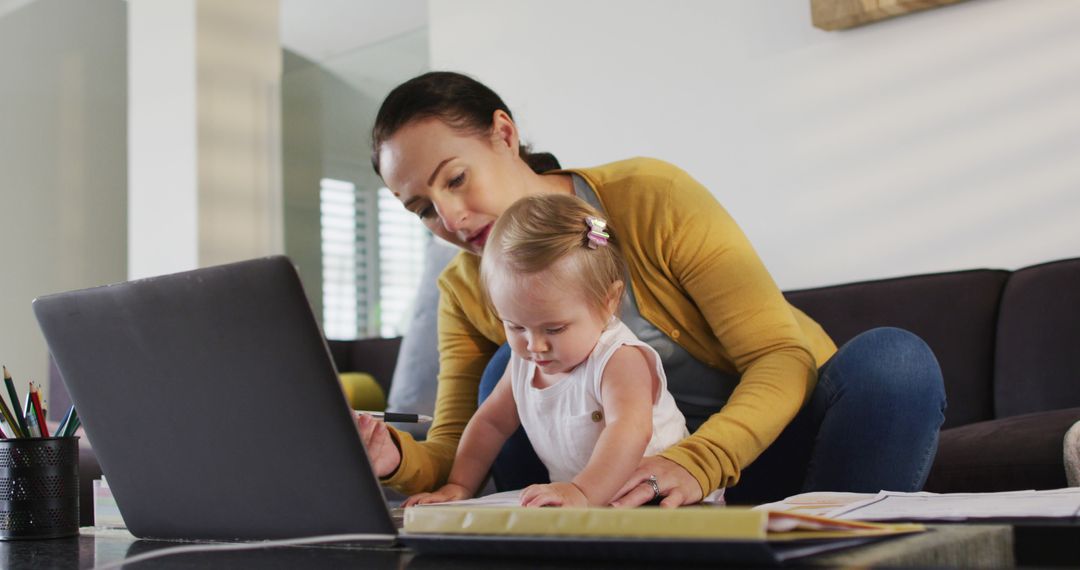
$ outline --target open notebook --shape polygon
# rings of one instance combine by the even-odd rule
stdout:
[[[520,506],[520,491],[515,490],[466,500],[404,508],[403,531],[410,533],[534,535],[557,536],[610,536],[658,538],[744,539],[779,541],[901,534],[922,531],[923,527],[917,524],[878,524],[802,513],[724,506],[714,493],[699,505],[674,509],[654,507],[624,508],[528,508]]]
[[[924,526],[916,524],[886,524],[839,520],[795,513],[770,512],[741,507],[725,507],[714,503],[674,509],[656,507],[622,508],[528,508],[518,506],[518,490],[474,499],[406,508],[400,541],[424,554],[482,554],[498,556],[521,556],[664,561],[680,560],[756,564],[779,564],[798,557],[854,546],[892,536],[924,531]]]

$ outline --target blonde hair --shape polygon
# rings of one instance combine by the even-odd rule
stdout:
[[[549,271],[555,272],[551,277],[562,287],[577,287],[592,310],[602,313],[607,309],[614,284],[619,283],[625,288],[625,265],[615,236],[608,237],[608,244],[590,248],[586,217],[602,218],[601,214],[583,200],[568,194],[544,194],[524,198],[511,205],[497,220],[490,233],[482,256],[480,274],[487,305],[494,311],[491,299],[491,289],[496,279],[515,279]],[[610,226],[605,231],[612,233]]]

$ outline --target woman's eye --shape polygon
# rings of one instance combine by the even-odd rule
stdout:
[[[421,220],[425,220],[434,215],[435,213],[433,206],[429,205],[417,211],[417,215]]]
[[[465,173],[463,171],[462,173],[451,179],[447,185],[451,188],[456,188],[460,186],[464,181],[465,177]]]

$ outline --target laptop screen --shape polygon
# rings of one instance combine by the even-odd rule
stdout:
[[[291,261],[281,255],[37,298],[32,307],[130,532],[140,537],[227,539],[267,539],[345,533],[394,533],[394,527],[379,485],[368,462],[324,340]]]

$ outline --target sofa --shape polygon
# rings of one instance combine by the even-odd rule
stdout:
[[[1063,443],[1066,433],[1080,418],[1080,258],[1045,263],[1015,270],[979,269],[899,277],[784,292],[790,302],[818,321],[839,345],[862,331],[879,326],[897,326],[916,333],[928,343],[941,363],[948,402],[938,452],[924,490],[935,492],[982,492],[1067,487]],[[340,370],[393,369],[398,355],[387,347],[398,339],[370,339],[330,345]],[[428,370],[411,379],[394,373],[394,381],[425,382],[426,386],[409,386],[409,392],[430,390],[433,402],[435,369]],[[417,355],[416,350],[434,351],[433,344],[409,346],[401,355],[401,360],[431,359],[431,354]],[[433,335],[428,327],[415,334]],[[393,406],[395,386],[389,386]]]
[[[1066,432],[1080,417],[1080,257],[1039,264],[1012,271],[984,269],[910,276],[786,292],[789,301],[817,320],[839,345],[870,326],[899,326],[920,335],[933,350],[941,366],[946,387],[947,407],[937,454],[924,489],[933,492],[983,492],[1067,487],[1063,442]]]

